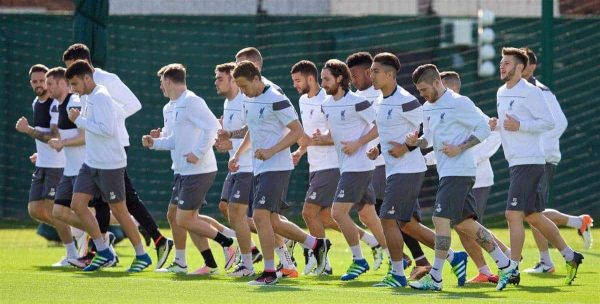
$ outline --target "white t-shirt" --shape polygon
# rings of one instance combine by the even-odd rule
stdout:
[[[293,121],[298,120],[298,116],[289,99],[274,88],[266,85],[264,91],[258,96],[250,99],[246,99],[243,104],[243,111],[245,123],[248,127],[252,146],[252,156],[257,149],[267,149],[271,148],[290,132],[287,126]],[[277,153],[267,160],[260,160],[256,158],[252,158],[253,162],[253,170],[255,176],[265,172],[280,171],[288,171],[294,168],[290,150],[288,147]]]
[[[174,110],[171,115],[173,122],[171,132],[168,137],[162,137],[154,140],[154,144],[152,148],[158,150],[170,150],[174,152],[172,154],[174,171],[182,175],[192,175],[208,173],[217,171],[216,159],[212,148],[217,132],[220,127],[218,120],[208,107],[205,101],[190,90],[185,90],[177,99],[174,103]],[[187,162],[187,153],[192,153],[199,159],[196,164]]]
[[[321,107],[327,95],[324,89],[320,89],[319,93],[315,97],[309,98],[306,93],[299,98],[300,113],[305,133],[310,137],[318,128],[322,133],[328,128],[326,119],[321,109]],[[333,145],[328,146],[311,146],[307,147],[307,157],[309,165],[309,172],[314,172],[327,169],[338,168],[339,166],[337,154]]]
[[[377,90],[372,86],[365,90],[357,90],[355,93],[365,98],[373,105],[376,112],[379,110],[379,105],[375,101],[379,98],[383,96],[381,90]],[[385,161],[383,155],[379,155],[374,161],[376,167],[380,166],[385,165]],[[377,138],[369,143],[369,149],[378,145],[380,140]]]
[[[243,104],[246,97],[240,92],[239,92],[233,100],[225,100],[223,108],[224,108],[223,117],[223,129],[227,131],[232,131],[241,129],[246,125],[244,119],[242,112],[243,110]],[[240,156],[238,164],[240,168],[234,174],[242,172],[249,173],[253,172],[252,165],[252,155],[250,150],[248,150]],[[244,138],[231,138],[233,148],[229,150],[230,158],[236,153]]]
[[[68,119],[68,114],[71,109],[76,108],[81,110],[83,106],[77,94],[67,94],[67,99],[59,104],[59,111],[58,128],[61,139],[69,139],[78,136],[80,131],[75,124]],[[85,144],[78,146],[65,146],[63,149],[65,156],[66,163],[64,169],[63,175],[68,176],[77,176],[85,158]]]
[[[35,129],[42,132],[51,132],[51,125],[57,125],[58,121],[58,101],[50,98],[44,101],[40,101],[36,96],[32,104],[34,120],[33,123]],[[65,164],[65,156],[63,151],[58,152],[42,141],[35,139],[37,156],[36,167],[45,168],[64,168]]]
[[[342,152],[343,146],[341,142],[346,141],[355,141],[370,131],[376,118],[376,113],[371,103],[363,97],[349,91],[340,99],[335,101],[332,96],[327,96],[326,100],[323,102],[322,109],[327,121],[327,125],[332,137],[338,157],[341,173],[348,172],[361,172],[372,171],[375,167],[374,162],[367,157],[366,153],[370,147],[368,144],[363,146],[350,156]]]
[[[533,164],[545,164],[545,153],[542,146],[542,134],[553,129],[555,124],[553,115],[548,104],[545,99],[541,89],[535,86],[523,79],[521,79],[516,85],[509,89],[504,85],[498,89],[497,96],[498,126],[502,139],[503,150],[510,167],[518,165]],[[519,130],[515,132],[505,130],[503,124],[508,114],[520,122]]]
[[[418,148],[408,152],[399,158],[394,157],[388,153],[393,147],[389,142],[391,141],[403,144],[407,134],[408,134],[420,129],[420,125],[423,121],[423,110],[421,105],[416,98],[400,86],[397,86],[390,96],[381,96],[375,101],[379,108],[377,114],[377,125],[379,133],[379,138],[381,142],[381,154],[385,160],[386,176],[388,177],[394,174],[401,173],[412,173],[425,172],[427,168],[421,152]]]
[[[456,93],[449,89],[433,103],[428,101],[423,106],[424,115],[423,130],[423,137],[427,139],[428,144],[433,146],[437,163],[437,170],[440,178],[448,176],[476,176],[476,165],[472,149],[468,149],[453,157],[449,157],[441,151],[445,143],[455,145],[460,145],[472,135],[476,137],[481,141],[485,140],[491,133],[486,117],[474,104],[469,98]]]

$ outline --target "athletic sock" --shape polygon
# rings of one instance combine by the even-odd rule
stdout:
[[[311,235],[308,235],[302,245],[303,245],[304,248],[313,249],[314,249],[317,243],[317,238]]]
[[[392,261],[392,273],[399,276],[405,276],[404,272],[403,261]]]
[[[223,247],[228,247],[232,245],[233,243],[233,239],[228,237],[223,234],[219,232],[217,232],[217,234],[213,240],[214,240],[218,243]]]
[[[540,261],[546,265],[552,267],[550,266],[554,266],[553,262],[550,256],[550,254],[548,250],[544,251],[540,251]]]
[[[502,252],[498,246],[496,246],[489,254],[494,260],[498,268],[503,268],[510,264],[510,262],[509,257],[508,257]]]
[[[360,245],[355,245],[357,246],[351,246],[350,248],[353,256],[353,260],[359,260],[364,259]]]
[[[175,262],[180,265],[180,266],[185,267],[187,266],[186,257],[186,250],[184,249],[180,250],[176,249],[175,252]]]
[[[264,271],[267,272],[274,272],[276,271],[275,266],[274,260],[265,260],[264,263]]]
[[[140,256],[146,254],[143,243],[140,242],[140,243],[134,246],[134,248],[136,256]]]
[[[441,282],[442,280],[442,272],[445,260],[440,258],[435,257],[434,259],[434,263],[429,273],[433,279],[437,282]]]
[[[288,251],[286,246],[285,245],[276,248],[275,251],[278,256],[283,267],[283,268],[290,269],[295,267],[292,260],[291,259],[290,253]]]
[[[450,248],[447,252],[447,256],[446,260],[451,263],[453,261],[454,255],[454,251],[451,249]]]
[[[372,248],[378,246],[379,244],[376,238],[371,234],[367,232],[366,231],[362,237],[361,236],[361,241],[362,241]]]
[[[478,268],[479,273],[483,274],[487,276],[491,276],[492,274],[491,270],[487,264],[484,265]]]
[[[562,250],[560,252],[561,254],[565,259],[568,262],[572,261],[574,257],[574,253],[572,249],[568,246],[567,246]]]
[[[248,269],[253,269],[252,256],[252,254],[250,253],[248,254],[241,254],[242,258],[242,262],[243,266],[244,266]]]
[[[77,258],[78,256],[77,247],[76,249],[75,242],[71,242],[67,244],[64,244],[66,250],[67,256],[67,258]]]
[[[202,251],[201,254],[205,262],[205,265],[211,268],[217,268],[217,264],[215,260],[211,250],[209,249]]]
[[[93,239],[93,242],[95,246],[97,251],[102,251],[108,248],[103,239],[101,238],[97,239]]]
[[[236,238],[236,232],[233,230],[227,227],[224,227],[223,231],[221,233],[226,236],[230,238]]]
[[[582,218],[581,218],[577,216],[568,216],[567,224],[565,224],[569,227],[575,228],[578,229],[582,226],[583,222]]]

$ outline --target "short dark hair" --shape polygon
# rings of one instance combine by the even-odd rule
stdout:
[[[383,65],[388,66],[392,68],[397,72],[399,72],[400,68],[401,67],[400,62],[397,56],[391,53],[387,52],[377,54],[373,59],[373,62],[376,62]]]
[[[236,59],[242,56],[246,57],[248,59],[252,59],[249,61],[254,61],[259,63],[261,67],[263,64],[263,60],[262,56],[260,52],[257,48],[253,47],[247,47],[242,49],[235,55]]]
[[[255,76],[261,77],[260,71],[258,69],[252,62],[248,60],[243,60],[245,61],[242,61],[236,65],[233,71],[233,77],[236,78],[243,77],[249,80],[253,80]]]
[[[345,91],[349,90],[350,84],[351,74],[348,65],[341,61],[337,59],[330,59],[324,65],[323,69],[327,69],[331,72],[333,76],[337,78],[337,77],[342,76],[342,79],[340,84]]]
[[[316,81],[318,81],[318,70],[316,66],[312,61],[306,60],[302,60],[293,65],[293,66],[290,72],[290,74],[300,73],[305,76],[313,76]]]
[[[167,78],[176,83],[182,84],[186,84],[186,68],[182,64],[178,63],[173,63],[162,67],[157,73],[157,77]]]
[[[437,68],[434,64],[424,64],[416,68],[412,75],[412,82],[416,85],[422,82],[426,82],[432,84],[436,80],[441,80],[439,72]]]
[[[52,77],[57,79],[61,79],[65,80],[66,79],[65,76],[66,69],[63,67],[56,67],[52,68],[46,72],[46,77]]]
[[[41,72],[45,73],[49,70],[48,69],[45,65],[41,64],[35,64],[29,68],[29,74],[30,78],[33,73]]]
[[[93,77],[93,70],[91,66],[87,61],[79,59],[75,61],[72,65],[67,68],[65,72],[65,76],[68,80],[73,78],[77,76],[83,79],[84,75],[90,75],[90,77]]]
[[[215,73],[218,72],[219,72],[231,75],[231,74],[234,69],[236,65],[235,62],[230,62],[226,63],[220,64],[215,67]]]
[[[521,49],[512,47],[504,47],[502,50],[502,55],[505,56],[512,56],[519,62],[516,64],[520,63],[524,65],[524,68],[527,67],[529,59],[527,55],[527,52]]]
[[[65,62],[71,60],[85,60],[91,63],[91,57],[89,48],[84,44],[80,43],[76,43],[68,47],[66,51],[63,54],[62,60]]]
[[[534,51],[531,49],[527,47],[523,47],[525,48],[520,48],[525,51],[528,57],[528,64],[537,64],[537,57]]]
[[[357,66],[370,67],[373,61],[373,58],[370,53],[366,52],[358,52],[352,54],[347,57],[346,62],[347,66],[350,68]]]

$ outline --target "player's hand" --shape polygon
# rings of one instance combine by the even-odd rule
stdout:
[[[256,149],[255,152],[255,158],[259,159],[264,161],[270,159],[274,154],[274,152],[270,149]]]
[[[311,144],[310,142],[310,138],[304,134],[298,139],[297,143],[298,145],[303,147],[307,147]]]
[[[394,141],[389,141],[388,144],[390,144],[392,147],[388,152],[390,155],[396,158],[399,158],[409,151],[407,146],[404,144],[399,143]]]
[[[417,146],[418,136],[419,131],[415,131],[408,134],[407,135],[405,139],[405,143],[406,145],[414,147]]]
[[[236,172],[239,170],[239,166],[238,161],[239,163],[239,159],[236,153],[229,161],[228,164],[228,168],[230,172]]]
[[[218,140],[229,140],[231,137],[231,132],[227,131],[223,129],[219,129],[217,133],[217,136]]]
[[[60,152],[64,146],[63,141],[57,138],[53,138],[49,140],[48,143],[49,146],[54,149],[58,152]]]
[[[508,131],[518,131],[520,127],[520,123],[517,119],[513,117],[508,114],[506,114],[506,118],[504,121],[504,129]]]
[[[80,110],[76,108],[71,108],[68,114],[68,117],[70,121],[74,123],[76,119],[80,116]]]
[[[217,139],[214,145],[218,152],[222,152],[220,153],[226,152],[234,148],[231,140],[221,140]]]
[[[491,131],[495,131],[495,130],[497,126],[498,121],[497,118],[493,117],[489,119],[488,123],[491,130]]]
[[[29,159],[31,162],[31,163],[35,165],[37,161],[37,153],[33,153],[29,158]]]
[[[30,126],[26,117],[22,117],[17,120],[15,127],[18,132],[27,134],[29,132]]]
[[[324,136],[318,128],[312,135],[312,139],[314,143],[320,144],[324,143],[324,139],[325,140]]]
[[[454,157],[461,153],[462,152],[460,148],[458,146],[450,144],[447,144],[445,141],[441,150],[442,154],[443,153],[449,157]]]
[[[294,166],[296,166],[299,162],[302,157],[306,152],[304,149],[298,148],[300,149],[298,149],[292,153],[292,158]]]
[[[353,155],[361,146],[358,141],[341,141],[342,146],[343,144],[342,151],[342,152],[346,154],[347,155]]]
[[[150,135],[144,135],[142,138],[142,143],[143,147],[150,148],[152,148],[154,143],[154,138]]]
[[[152,138],[160,138],[161,136],[162,129],[160,128],[155,128],[157,129],[152,129],[149,134]]]
[[[366,153],[368,158],[372,160],[374,160],[378,157],[380,153],[379,152],[379,148],[378,150],[377,146],[373,146],[375,147],[371,147]]]
[[[185,154],[182,156],[186,157],[186,161],[189,163],[193,164],[197,164],[199,160],[199,159],[194,153],[190,152],[190,153]]]

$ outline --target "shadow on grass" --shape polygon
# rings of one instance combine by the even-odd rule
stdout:
[[[35,266],[33,267],[40,271],[53,272],[57,272],[72,273],[81,272],[81,270],[75,267],[61,267],[43,266]]]

